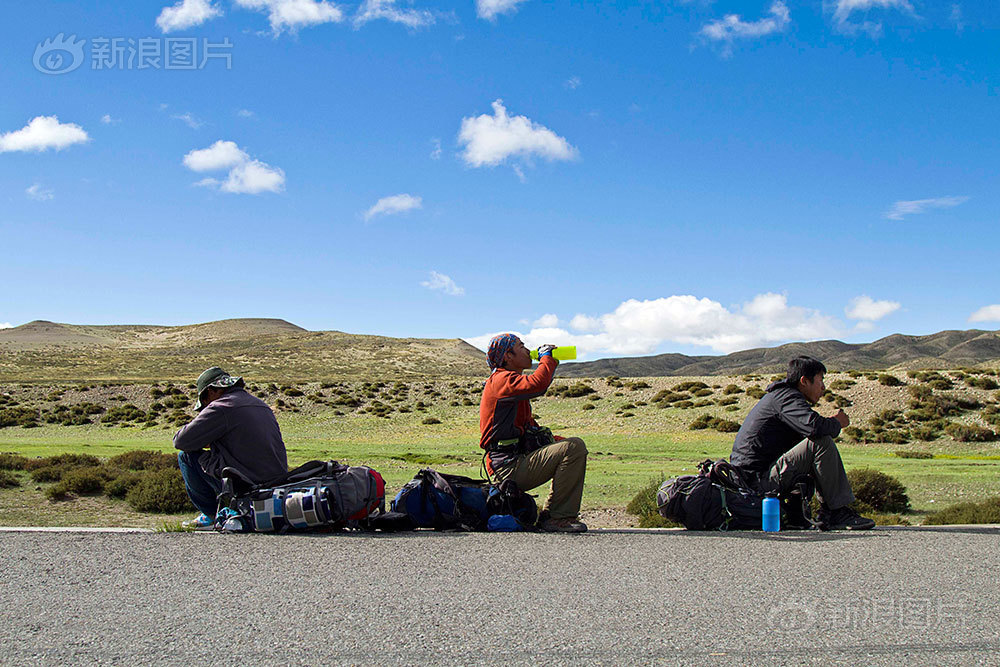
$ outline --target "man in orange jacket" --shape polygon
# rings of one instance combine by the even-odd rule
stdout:
[[[488,473],[501,482],[512,478],[520,490],[527,491],[552,480],[552,488],[538,524],[542,530],[553,532],[585,532],[588,528],[578,520],[586,469],[587,450],[583,439],[554,437],[548,429],[541,428],[532,417],[530,399],[544,394],[551,383],[558,361],[552,357],[553,345],[539,347],[539,367],[532,375],[524,375],[523,371],[531,367],[532,362],[528,349],[516,335],[507,333],[494,337],[489,345],[488,358],[491,374],[484,387],[480,409],[481,447],[486,450],[486,465]]]

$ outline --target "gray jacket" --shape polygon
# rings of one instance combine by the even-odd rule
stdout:
[[[223,467],[233,467],[255,482],[264,482],[287,472],[286,452],[277,421],[270,407],[240,387],[229,391],[203,409],[196,418],[178,431],[173,440],[175,448],[184,451],[197,451],[209,446],[210,452],[200,458],[202,468],[209,475],[220,479]]]
[[[767,393],[748,414],[737,434],[730,460],[732,464],[746,470],[761,474],[767,473],[780,456],[804,439],[826,436],[837,437],[842,428],[836,419],[823,417],[817,413],[802,393],[782,380],[767,387]]]

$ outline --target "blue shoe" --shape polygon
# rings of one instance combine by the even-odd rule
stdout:
[[[212,530],[215,526],[215,519],[209,517],[205,514],[201,512],[195,519],[183,522],[181,526],[196,530]]]

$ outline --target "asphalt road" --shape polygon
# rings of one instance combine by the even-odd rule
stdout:
[[[1,664],[115,664],[244,665],[545,663],[550,664],[835,664],[1000,665],[1000,528],[763,534],[593,532],[585,535],[496,534],[286,535],[0,533],[0,609],[0,660]]]

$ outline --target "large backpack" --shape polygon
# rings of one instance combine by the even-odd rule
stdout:
[[[492,486],[485,480],[477,480],[462,476],[439,473],[429,468],[420,470],[399,492],[390,505],[393,512],[409,515],[417,527],[445,530],[455,529],[470,531],[485,529],[489,515],[487,500]]]
[[[725,460],[707,460],[699,464],[699,474],[682,476],[664,482],[657,494],[658,509],[661,516],[681,524],[690,530],[760,530],[762,525],[764,494],[757,488],[757,484],[742,471]],[[779,496],[785,521],[797,527],[806,527],[812,523],[807,504],[813,493],[813,487],[805,481],[800,481],[790,493]]]
[[[233,527],[228,530],[241,530],[249,532],[284,532],[290,530],[306,530],[324,527],[337,528],[368,528],[370,520],[384,511],[385,485],[381,474],[366,466],[350,466],[334,461],[311,461],[263,484],[253,484],[232,467],[223,469],[223,491],[219,496],[220,508],[227,506],[234,521],[225,523]]]

